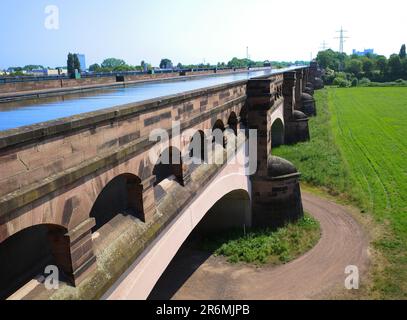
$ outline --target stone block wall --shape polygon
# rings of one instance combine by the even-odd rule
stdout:
[[[246,80],[237,83],[222,85],[209,89],[198,90],[161,99],[111,108],[36,125],[0,132],[0,244],[10,237],[32,226],[41,224],[61,226],[67,230],[66,234],[55,237],[50,237],[51,247],[58,264],[73,284],[79,284],[95,267],[95,258],[92,247],[92,229],[95,224],[89,216],[93,205],[105,186],[117,176],[130,173],[140,178],[142,187],[143,221],[147,222],[154,218],[155,210],[154,186],[155,178],[152,171],[155,164],[150,162],[149,151],[157,143],[149,141],[149,135],[155,129],[164,129],[171,132],[172,121],[180,121],[182,130],[210,130],[218,119],[227,126],[228,120],[232,113],[239,115],[246,100]],[[190,141],[181,141],[180,149],[185,150]]]
[[[15,93],[19,93],[27,91],[34,91],[54,89],[58,89],[79,87],[115,84],[118,80],[115,74],[110,75],[112,76],[107,76],[76,79],[67,79],[30,81],[26,81],[0,84],[0,94]],[[175,78],[181,75],[177,72],[171,72],[169,73],[141,74],[135,75],[123,75],[123,82],[131,82],[140,81],[157,80]],[[182,75],[187,76],[210,75],[215,73],[213,69],[208,71],[194,71],[186,72]],[[248,69],[237,69],[235,70],[218,70],[216,73],[228,73],[241,72]]]

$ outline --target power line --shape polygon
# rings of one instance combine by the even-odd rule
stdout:
[[[324,40],[321,45],[320,47],[321,48],[319,49],[324,51],[328,49],[329,48],[329,44]]]
[[[340,53],[344,53],[344,43],[347,41],[344,39],[348,39],[351,38],[345,35],[348,31],[343,30],[343,27],[340,27],[342,28],[338,31],[336,32],[340,34],[339,37],[335,37],[335,39],[339,39],[340,42],[339,47],[339,51]]]
[[[344,48],[344,43],[347,41],[344,39],[349,39],[349,37],[345,35],[348,31],[343,30],[343,27],[340,27],[342,28],[338,31],[336,32],[340,34],[338,38],[337,36],[335,39],[339,39],[339,51],[341,55],[341,58],[339,62],[339,71],[343,71],[344,69],[344,62],[342,58],[343,58]]]

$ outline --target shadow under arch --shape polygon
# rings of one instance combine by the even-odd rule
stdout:
[[[116,216],[119,214],[131,215],[142,220],[144,216],[143,207],[143,187],[141,183],[141,179],[137,176],[129,173],[125,173],[118,176],[111,180],[103,189],[100,193],[93,206],[89,217],[95,218],[96,224],[92,231],[95,232],[99,230]]]
[[[58,267],[60,280],[70,281],[64,274],[72,274],[70,262],[71,257],[70,250],[69,241],[66,236],[67,229],[61,226],[52,224],[41,224],[29,227],[18,232],[0,243],[0,299],[2,300],[7,298],[36,277],[44,275],[45,268],[50,265],[54,265]]]
[[[177,147],[170,146],[163,151],[160,156],[156,164],[153,169],[152,173],[156,176],[156,180],[154,186],[156,186],[166,179],[174,176],[176,180],[180,185],[184,186],[183,173],[183,167],[182,156],[180,151]]]
[[[227,142],[224,135],[225,130],[225,126],[223,122],[223,121],[218,119],[215,123],[212,129],[213,141],[214,144],[217,145],[221,145],[224,149],[226,146],[226,144]]]
[[[241,229],[243,234],[244,226],[249,224],[250,206],[250,195],[246,190],[238,189],[227,194],[217,201],[191,233],[158,281],[147,299],[152,300],[169,300],[176,294],[183,285],[195,272],[199,267],[205,263],[212,254],[212,252],[207,252],[196,249],[196,243],[215,233],[222,233],[231,229]]]
[[[228,120],[228,125],[231,130],[233,130],[234,133],[237,137],[238,131],[237,133],[238,127],[238,118],[235,112],[231,112],[231,113]]]
[[[278,118],[273,123],[271,129],[271,141],[272,147],[276,147],[280,146],[284,144],[284,135],[285,137],[284,128],[284,124],[282,120]]]
[[[192,137],[190,143],[188,147],[189,156],[193,163],[196,164],[202,164],[206,162],[207,162],[208,158],[207,149],[207,141],[205,133],[201,130],[198,130]]]

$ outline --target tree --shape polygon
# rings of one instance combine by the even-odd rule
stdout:
[[[401,62],[401,78],[404,78],[402,79],[407,80],[407,59],[403,59]]]
[[[371,75],[374,70],[375,66],[374,62],[371,58],[365,57],[363,60],[363,71],[369,76]]]
[[[388,63],[390,76],[390,80],[395,80],[401,77],[401,61],[399,55],[395,54],[394,54],[390,56]]]
[[[346,67],[346,71],[352,73],[356,76],[359,76],[362,71],[363,65],[361,61],[357,59],[351,59],[348,63]]]
[[[67,71],[69,76],[71,76],[75,74],[74,56],[72,53],[71,53],[68,54],[67,63]]]
[[[384,56],[377,56],[376,61],[376,65],[378,69],[379,70],[381,75],[384,76],[386,74],[387,70],[387,58]]]
[[[73,57],[73,65],[75,70],[79,70],[77,71],[80,72],[82,71],[81,68],[80,62],[77,54],[74,54]]]
[[[94,72],[99,72],[101,71],[101,67],[100,65],[96,63],[97,64],[91,64],[93,65],[89,66],[89,71]]]
[[[177,69],[183,69],[183,65],[180,63],[177,64]]]
[[[407,45],[403,44],[400,50],[400,51],[399,55],[400,59],[405,59],[407,55],[406,50],[406,46]]]
[[[338,71],[339,65],[340,64],[339,53],[337,53],[330,49],[327,50],[319,52],[316,59],[317,59],[318,64],[324,69],[329,68]]]
[[[75,72],[75,70],[78,70],[78,72],[81,72],[81,69],[80,62],[77,55],[75,54],[70,53],[68,54],[67,65],[68,75],[72,77],[74,76]]]
[[[172,61],[169,59],[165,58],[161,60],[160,64],[160,68],[163,69],[172,69],[173,67]]]
[[[45,68],[41,65],[27,65],[23,67],[23,70],[28,71],[36,70],[40,69],[44,69]]]
[[[125,66],[126,64],[127,63],[123,60],[114,58],[107,58],[102,62],[101,67],[104,69],[108,69],[113,70],[113,69],[121,66]]]

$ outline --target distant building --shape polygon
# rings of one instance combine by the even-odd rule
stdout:
[[[56,76],[60,75],[59,70],[57,69],[35,69],[33,70],[25,72],[30,75],[37,76]]]
[[[362,56],[366,56],[370,54],[374,54],[374,49],[366,49],[363,51],[358,51],[355,49],[353,49],[353,55]]]
[[[47,69],[46,71],[46,75],[49,76],[58,76],[59,74],[59,70],[57,69]]]
[[[47,69],[32,69],[34,70],[27,71],[27,74],[35,76],[46,76],[47,74]]]
[[[80,67],[82,72],[85,72],[87,70],[86,63],[86,59],[84,54],[76,54],[80,63]]]

